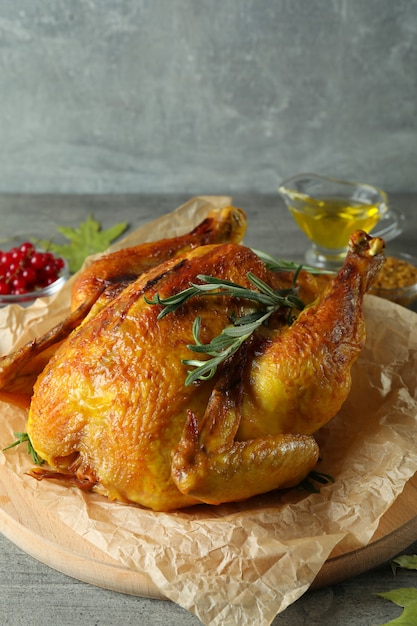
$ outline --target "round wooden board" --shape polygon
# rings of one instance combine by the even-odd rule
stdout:
[[[31,556],[54,569],[86,583],[127,594],[159,599],[165,599],[145,573],[126,568],[66,526],[37,503],[22,487],[19,481],[13,479],[13,475],[5,470],[0,473],[0,531],[12,542]],[[387,561],[409,546],[417,538],[417,474],[407,484],[404,490],[381,520],[373,539],[367,546],[346,553],[336,554],[328,559],[311,586],[316,588],[338,583],[366,571]]]

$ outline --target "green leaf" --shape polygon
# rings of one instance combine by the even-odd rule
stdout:
[[[3,448],[3,452],[12,448],[18,445],[27,442],[27,451],[28,455],[32,456],[34,463],[41,466],[44,462],[38,455],[31,442],[30,438],[26,432],[15,432],[14,435],[17,439],[12,443],[7,446],[8,447]]]
[[[377,594],[377,595],[394,603],[404,609],[403,613],[397,618],[380,626],[415,626],[417,623],[417,588],[402,588],[394,590]]]
[[[81,222],[79,226],[75,228],[62,226],[57,228],[58,232],[64,236],[70,242],[62,245],[50,241],[40,240],[37,243],[46,249],[66,259],[68,263],[70,272],[74,273],[79,270],[87,256],[101,252],[107,249],[111,243],[121,235],[126,229],[128,225],[125,223],[120,223],[116,224],[109,229],[103,230],[100,223],[94,219],[90,214],[86,221]]]
[[[401,555],[392,560],[391,564],[394,574],[396,573],[396,569],[399,567],[410,570],[417,570],[417,555]]]

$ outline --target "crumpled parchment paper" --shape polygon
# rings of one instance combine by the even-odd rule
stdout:
[[[408,310],[368,295],[365,304],[367,330],[366,346],[354,367],[352,392],[338,415],[316,435],[322,449],[319,470],[332,475],[336,481],[313,494],[295,489],[281,493],[275,492],[233,505],[203,506],[167,514],[108,501],[96,494],[86,493],[53,481],[38,482],[24,474],[32,465],[24,450],[14,449],[0,455],[0,467],[11,472],[47,511],[126,568],[146,574],[161,594],[197,615],[203,624],[216,626],[232,624],[265,626],[307,590],[331,554],[342,554],[370,542],[384,513],[389,509],[417,469],[417,439],[417,316]],[[4,354],[45,331],[62,318],[68,310],[71,280],[60,293],[27,309],[12,305],[0,311],[0,353]],[[112,249],[185,232],[201,220],[212,206],[224,206],[232,201],[227,197],[197,197],[173,212],[135,231]],[[9,444],[15,430],[24,430],[24,412],[0,403],[0,447]]]

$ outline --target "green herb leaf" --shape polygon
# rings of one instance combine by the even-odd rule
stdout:
[[[23,443],[27,442],[27,449],[28,455],[32,456],[33,462],[38,465],[42,465],[44,462],[44,460],[40,458],[33,446],[27,433],[23,432],[15,432],[14,435],[16,437],[16,441],[15,441],[8,446],[3,448],[3,452],[16,446]]]
[[[187,346],[191,351],[203,353],[213,357],[205,361],[191,360],[182,360],[183,364],[196,369],[189,371],[184,384],[188,386],[197,380],[207,380],[213,377],[219,365],[225,360],[236,352],[239,348],[273,311],[271,311],[250,324],[239,328],[232,326],[228,326],[222,330],[221,334],[213,339],[209,344],[202,344],[199,339],[200,323],[200,318],[198,317],[194,320],[193,329],[193,333],[196,344]]]
[[[128,225],[125,223],[119,223],[106,230],[102,230],[100,223],[94,219],[92,215],[88,215],[90,216],[76,228],[62,226],[57,228],[58,232],[68,239],[69,243],[60,245],[50,241],[41,240],[37,242],[41,246],[50,251],[61,256],[67,260],[71,274],[79,270],[87,256],[104,251],[116,239],[125,231]]]
[[[320,488],[315,484],[325,485],[330,483],[334,483],[334,477],[328,474],[319,472],[313,469],[304,480],[300,483],[299,487],[311,493],[320,493]]]
[[[417,588],[402,588],[377,594],[378,596],[391,601],[404,609],[403,613],[397,618],[382,625],[383,626],[412,626],[417,624]]]
[[[400,555],[391,561],[391,566],[394,573],[395,574],[398,567],[411,570],[417,570],[417,555]]]

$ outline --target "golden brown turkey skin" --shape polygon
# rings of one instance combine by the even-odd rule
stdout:
[[[333,417],[346,399],[351,387],[351,368],[363,348],[365,340],[365,328],[363,316],[363,297],[384,262],[382,239],[370,239],[366,233],[359,231],[352,235],[349,252],[343,267],[318,301],[305,309],[292,326],[282,329],[263,329],[229,366],[218,379],[211,395],[205,416],[198,421],[190,412],[184,432],[173,458],[172,468],[174,480],[181,491],[214,505],[238,494],[247,498],[256,489],[274,488],[277,478],[274,469],[275,454],[284,463],[279,475],[286,479],[280,486],[295,484],[291,479],[291,461],[279,456],[279,449],[287,451],[286,435],[293,433],[310,436]]]
[[[197,502],[178,491],[170,477],[171,455],[180,438],[188,409],[203,415],[211,389],[211,383],[184,387],[186,371],[180,360],[191,356],[186,344],[193,343],[192,322],[196,315],[208,312],[203,326],[203,340],[219,334],[228,321],[228,315],[240,307],[228,302],[216,304],[214,300],[192,300],[180,313],[157,320],[160,307],[147,305],[143,297],[144,292],[150,297],[157,292],[163,297],[185,289],[198,273],[211,273],[241,280],[241,267],[255,260],[257,272],[264,272],[263,264],[246,248],[237,245],[201,246],[182,258],[169,261],[126,288],[123,293],[98,314],[87,321],[67,340],[47,366],[35,386],[28,422],[28,433],[36,450],[57,470],[70,471],[75,467],[78,474],[91,476],[107,490],[110,497],[140,503],[153,508],[173,508]],[[233,250],[237,268],[231,267],[227,252]]]
[[[277,320],[273,327],[260,330],[212,379],[185,387],[186,368],[180,360],[194,358],[186,345],[194,343],[191,324],[198,314],[202,320],[201,341],[208,342],[230,323],[231,317],[248,311],[249,303],[224,297],[194,298],[176,312],[158,320],[159,306],[147,304],[142,295],[167,297],[184,289],[202,273],[250,286],[246,275],[249,270],[275,287],[278,280],[248,248],[233,243],[199,247],[166,262],[139,278],[96,314],[89,317],[61,346],[36,382],[26,429],[36,451],[54,470],[87,479],[110,498],[135,503],[158,510],[168,510],[203,502],[214,504],[239,500],[277,488],[295,485],[309,473],[318,459],[318,446],[310,433],[334,416],[350,389],[350,367],[362,348],[364,340],[362,298],[370,280],[383,262],[382,242],[359,233],[353,239],[346,264],[320,300],[304,311],[293,325],[285,328]]]
[[[242,209],[230,206],[210,211],[205,219],[189,232],[184,235],[142,244],[105,255],[77,274],[72,287],[71,312],[64,320],[42,337],[28,343],[14,353],[0,358],[0,399],[23,408],[29,408],[34,382],[46,363],[60,344],[72,330],[80,325],[88,314],[93,315],[107,303],[119,294],[129,283],[133,282],[143,273],[149,271],[168,259],[199,246],[230,241],[237,243],[241,241],[246,231],[247,224],[245,214]],[[314,284],[307,280],[306,289],[316,288]]]
[[[237,437],[247,439],[277,432],[293,432],[312,434],[328,421],[329,416],[337,413],[346,398],[351,386],[351,367],[364,346],[365,338],[365,326],[362,309],[363,297],[385,260],[380,249],[380,240],[371,240],[363,231],[352,235],[350,249],[345,262],[336,279],[329,285],[317,304],[304,310],[298,317],[295,328],[282,333],[265,333],[259,341],[254,358],[248,363],[242,379],[244,397],[242,403],[242,415]],[[259,414],[263,415],[263,421],[259,420]]]
[[[230,242],[239,243],[243,240],[247,226],[245,213],[239,208],[229,206],[224,208],[212,210],[203,221],[196,226],[192,231],[184,235],[141,244],[120,250],[101,257],[95,261],[84,270],[78,273],[72,288],[71,309],[75,310],[94,293],[100,292],[106,287],[102,298],[105,302],[111,299],[142,274],[171,258],[201,245]]]

